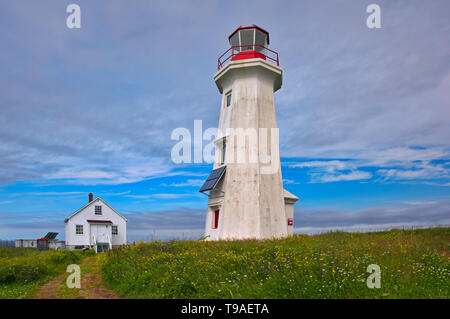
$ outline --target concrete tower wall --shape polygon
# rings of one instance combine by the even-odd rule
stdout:
[[[228,158],[225,177],[210,194],[208,213],[206,223],[206,234],[211,239],[223,239],[266,238],[287,236],[287,228],[279,154],[278,140],[271,144],[270,135],[267,140],[268,148],[268,154],[276,154],[272,157],[272,163],[266,165],[259,162],[249,162],[250,143],[241,143],[227,139],[227,155],[234,154],[234,159]],[[269,129],[265,134],[270,134],[270,128],[277,128],[273,94],[281,85],[281,69],[261,59],[253,59],[242,61],[233,61],[215,75],[216,84],[223,95],[219,124],[219,139],[221,132],[225,134],[225,128],[256,129],[257,134],[259,128]],[[212,216],[215,209],[220,209],[219,227],[211,230]],[[244,163],[238,162],[236,156],[239,152],[247,155]],[[230,91],[232,95],[232,106],[226,107],[226,96]],[[264,167],[269,165],[277,168],[269,173],[264,172]],[[213,168],[219,168],[221,164],[217,155]],[[256,134],[256,145],[260,144]]]

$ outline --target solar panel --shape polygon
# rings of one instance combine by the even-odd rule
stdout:
[[[210,180],[205,182],[201,190],[199,191],[204,191],[212,189],[214,187],[216,180],[214,179],[215,180]]]
[[[53,232],[49,232],[44,238],[51,240],[55,239],[58,234],[59,233]]]
[[[209,190],[213,189],[220,179],[224,173],[226,166],[223,166],[223,167],[213,170],[199,191],[200,192],[208,191]]]
[[[221,167],[221,168],[214,170],[213,170],[207,179],[208,180],[216,179],[216,178],[220,177],[220,176],[225,168],[226,167]]]

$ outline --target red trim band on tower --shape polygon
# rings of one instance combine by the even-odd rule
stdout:
[[[279,66],[279,60],[278,53],[270,49],[259,44],[255,44],[251,45],[245,45],[233,46],[230,48],[218,58],[218,70],[220,70],[228,60],[235,61],[233,60],[238,60],[254,58],[261,58]],[[257,50],[251,50],[241,51],[242,46],[243,47],[247,48],[251,47]]]

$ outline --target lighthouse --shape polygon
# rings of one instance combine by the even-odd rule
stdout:
[[[269,42],[269,32],[255,25],[237,28],[229,37],[230,48],[218,58],[218,69],[214,76],[214,80],[221,96],[220,113],[217,137],[215,141],[215,153],[213,170],[199,191],[208,195],[208,203],[205,227],[205,240],[215,240],[264,239],[285,237],[293,233],[294,223],[294,205],[298,198],[283,188],[279,151],[278,134],[274,101],[274,93],[282,87],[282,69],[279,65],[278,53],[268,48]]]

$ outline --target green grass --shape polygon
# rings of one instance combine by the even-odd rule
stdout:
[[[51,276],[47,276],[38,280],[28,283],[23,284],[18,282],[16,283],[5,284],[5,285],[0,284],[0,299],[28,299],[32,298],[36,291],[40,286],[44,284],[51,279]]]
[[[92,254],[91,252],[71,251],[64,250],[52,251],[43,251],[41,252],[31,248],[0,248],[0,299],[4,299],[31,298],[38,287],[44,284],[52,278],[65,271],[67,265],[81,262],[84,257]]]
[[[300,235],[280,240],[252,241],[221,241],[217,242],[183,241],[140,243],[133,246],[114,250],[99,256],[102,276],[108,286],[122,296],[138,298],[449,298],[449,252],[450,228],[434,228],[415,230],[396,230],[372,233],[354,233],[334,232],[312,236]],[[369,275],[366,270],[371,263],[381,267],[381,289],[369,289],[365,283]]]

